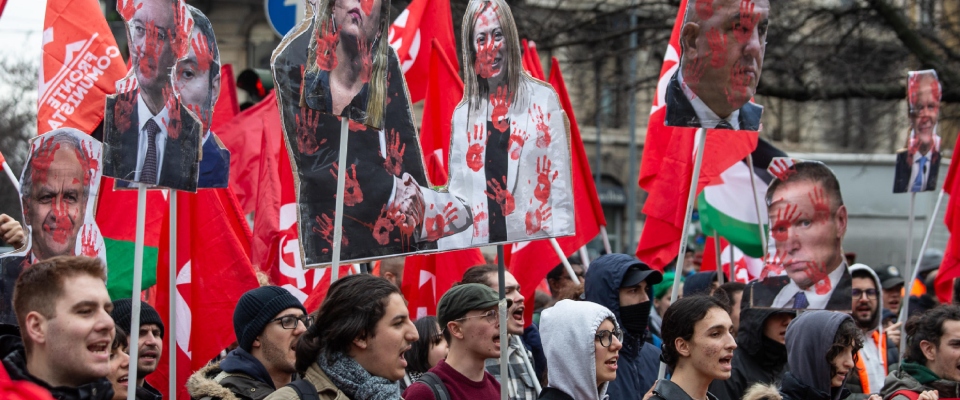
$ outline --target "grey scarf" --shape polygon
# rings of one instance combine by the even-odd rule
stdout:
[[[354,400],[388,400],[399,399],[401,395],[397,382],[369,374],[360,364],[342,352],[336,352],[329,360],[322,351],[317,362],[319,366],[335,385],[350,398]]]

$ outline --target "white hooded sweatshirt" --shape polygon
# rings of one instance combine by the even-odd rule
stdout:
[[[596,383],[595,340],[597,330],[605,319],[613,320],[615,328],[619,329],[614,314],[607,308],[598,304],[586,301],[563,300],[542,312],[540,322],[540,332],[548,367],[548,387],[558,389],[577,400],[603,400],[607,398],[606,392],[609,382],[605,382],[598,388]]]

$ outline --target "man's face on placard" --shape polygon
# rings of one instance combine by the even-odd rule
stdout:
[[[685,84],[721,118],[725,118],[740,108],[754,96],[762,69],[769,18],[769,0],[690,0],[681,34],[683,74]]]
[[[930,75],[921,75],[918,83],[915,88],[915,92],[911,94],[910,115],[910,122],[918,140],[925,143],[932,143],[938,119],[940,106],[940,99],[936,96],[934,87],[937,83],[936,79]]]
[[[60,255],[73,255],[76,245],[77,234],[83,224],[87,199],[84,184],[84,168],[77,150],[72,145],[65,143],[52,144],[52,139],[48,139],[31,158],[31,180],[29,197],[24,202],[24,214],[26,224],[31,227],[32,249],[40,260]]]
[[[187,56],[176,64],[176,73],[174,77],[174,82],[180,97],[181,103],[199,117],[205,128],[204,135],[209,128],[212,117],[212,108],[220,89],[219,71],[215,71],[216,65],[212,63],[213,54],[207,39],[196,27],[192,32]],[[211,81],[211,74],[215,76]]]
[[[790,279],[803,289],[820,282],[842,263],[841,242],[846,229],[847,219],[846,209],[823,188],[821,183],[808,180],[801,180],[785,183],[778,187],[771,197],[772,201],[768,209],[768,216],[771,223],[771,233],[775,241],[777,256]]]
[[[131,42],[131,60],[139,85],[143,87],[158,90],[169,85],[171,71],[177,61],[172,46],[172,40],[177,31],[174,15],[174,2],[165,0],[144,0],[137,3],[142,6],[137,10],[129,24]]]

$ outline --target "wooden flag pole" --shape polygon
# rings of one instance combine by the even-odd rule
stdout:
[[[137,376],[139,331],[140,321],[141,299],[142,276],[146,203],[146,185],[138,182],[138,195],[135,240],[135,252],[132,295],[131,300],[131,324],[129,334],[130,340],[129,353],[130,359],[128,373],[128,380],[130,389],[127,394],[127,400],[135,400]]]
[[[913,283],[916,281],[923,254],[927,248],[932,231],[937,219],[938,213],[945,193],[941,188],[923,240],[921,246],[918,258],[910,275],[910,280],[906,282],[905,291],[908,300],[912,289]],[[905,323],[908,317],[909,311],[909,301],[904,301],[898,320],[900,324],[901,333],[900,354],[901,360],[904,355],[907,339]],[[912,214],[912,205],[911,207],[911,216]]]
[[[170,202],[169,257],[169,306],[168,361],[169,365],[168,396],[171,400],[176,400],[177,392],[177,336],[177,324],[176,301],[178,293],[176,284],[177,270],[177,208],[178,210],[177,190],[170,189]]]
[[[339,277],[339,269],[342,237],[343,209],[345,186],[345,177],[347,173],[347,145],[349,133],[349,106],[340,119],[341,126],[340,133],[340,142],[337,181],[337,192],[335,209],[332,256],[331,271],[331,285],[337,281]]]
[[[550,243],[557,255],[560,259],[561,263],[564,267],[570,278],[575,284],[579,284],[579,279],[576,275],[573,269],[567,258],[564,254],[559,244],[556,239],[551,237],[549,240]]]
[[[500,330],[499,329],[501,354],[500,357],[500,381],[505,383],[499,386],[501,386],[500,396],[501,400],[508,400],[508,385],[506,383],[509,382],[508,353],[509,343],[507,333],[507,323],[506,319],[507,313],[507,303],[505,297],[505,278],[504,249],[503,245],[497,245],[498,261],[498,286],[499,298],[498,315]]]
[[[717,271],[722,271],[722,259],[720,237],[718,233],[715,230],[713,235],[714,241],[714,245],[716,257],[716,267]]]
[[[2,164],[3,169],[10,180],[18,192],[20,192],[20,184],[14,173],[12,171],[9,165],[5,160]],[[0,158],[2,158],[2,155],[0,155]]]
[[[677,263],[675,267],[675,274],[679,275],[674,280],[671,296],[671,303],[676,302],[681,281],[682,267],[687,241],[686,229],[690,222],[702,163],[707,131],[705,128],[699,128],[697,132],[697,140],[695,149],[695,161],[692,174],[681,235]],[[659,380],[665,378],[667,365],[661,361],[658,377]]]

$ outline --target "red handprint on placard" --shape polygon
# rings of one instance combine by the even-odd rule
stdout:
[[[213,59],[213,55],[206,38],[204,34],[200,33],[194,38],[192,45],[194,51],[197,59],[197,66],[198,70],[201,74],[206,72],[210,69]]]
[[[506,188],[506,176],[502,177],[503,184],[501,185],[500,181],[495,179],[490,179],[488,182],[489,191],[484,192],[489,198],[495,200],[501,207],[504,216],[511,214],[515,209],[515,201],[513,195]]]
[[[783,242],[787,240],[789,236],[789,231],[795,222],[799,219],[800,215],[797,213],[798,205],[787,204],[784,208],[779,209],[777,212],[776,218],[772,226],[771,231],[774,240],[778,242]]]
[[[780,275],[784,270],[783,261],[786,256],[786,250],[778,250],[775,255],[769,255],[764,259],[765,264],[763,269],[760,274],[759,280],[765,280],[769,276],[773,276]]]
[[[707,31],[706,36],[711,54],[710,61],[710,66],[714,68],[722,68],[725,62],[725,55],[727,47],[727,38],[718,28],[714,27]]]
[[[548,112],[545,119],[542,110],[539,105],[535,105],[527,112],[536,125],[537,133],[538,134],[536,144],[538,148],[548,148],[551,142],[551,137],[549,123],[551,116]]]
[[[736,26],[734,30],[734,36],[739,43],[744,44],[750,40],[753,34],[755,28],[760,19],[760,14],[755,12],[755,4],[753,0],[741,0],[740,5],[740,17],[739,26]]]
[[[814,213],[813,222],[816,223],[829,221],[831,214],[830,207],[824,193],[824,189],[818,186],[814,188],[813,192],[808,194],[809,199],[810,199],[814,209]]]
[[[481,203],[473,207],[474,215],[473,222],[474,232],[473,237],[480,237],[488,235],[488,228],[486,224],[488,220],[488,216],[486,210],[486,205],[483,201]]]
[[[405,144],[401,145],[400,134],[391,128],[387,136],[387,154],[384,163],[386,170],[395,176],[400,176],[403,169],[403,156],[405,152]]]
[[[312,232],[320,236],[321,240],[326,242],[331,249],[333,247],[334,235],[333,233],[335,225],[333,220],[327,214],[321,214],[314,217],[317,225],[311,228]],[[341,245],[348,245],[349,241],[345,235],[341,234]],[[328,254],[330,250],[329,248],[324,248],[321,253]]]
[[[477,51],[475,65],[475,70],[478,76],[484,79],[488,79],[496,74],[500,72],[501,66],[493,66],[503,44],[503,42],[498,43],[494,40],[488,38],[485,43],[477,45]]]
[[[687,87],[691,85],[697,85],[705,73],[707,64],[706,57],[697,57],[695,58],[685,58],[683,61],[684,65],[683,76],[684,81],[683,85]],[[692,89],[689,93],[693,93]]]
[[[448,225],[460,217],[456,214],[456,208],[454,207],[452,202],[449,202],[444,208],[442,213],[438,213],[435,217],[427,217],[424,226],[427,241],[435,241],[452,232],[450,230]]]
[[[186,7],[186,3],[181,1],[173,2],[175,20],[177,29],[169,29],[167,34],[173,34],[171,42],[172,49],[178,58],[184,57],[189,52],[189,40],[193,28],[194,22],[189,12]]]
[[[544,204],[548,203],[550,197],[552,182],[558,178],[559,171],[552,171],[552,161],[548,159],[545,154],[541,159],[537,159],[537,165],[536,170],[538,175],[537,178],[537,184],[534,190],[534,194],[537,200]]]
[[[483,166],[483,159],[487,138],[483,125],[474,125],[473,135],[468,130],[467,134],[468,138],[468,149],[466,155],[466,162],[468,167],[477,173]]]
[[[741,65],[736,65],[731,71],[730,83],[725,89],[725,93],[729,104],[739,104],[750,99],[748,91],[751,80],[751,75],[749,75],[745,67]]]
[[[768,172],[774,175],[777,179],[781,181],[785,181],[789,179],[796,171],[791,162],[786,159],[782,158],[775,158],[771,163],[768,168]]]
[[[301,113],[295,116],[297,127],[297,142],[299,151],[304,154],[311,155],[315,153],[319,150],[319,146],[327,141],[326,137],[317,143],[316,133],[320,115],[319,111],[312,110],[307,107],[301,107]]]
[[[181,132],[182,124],[180,112],[180,102],[173,89],[168,87],[163,89],[162,94],[166,100],[167,118],[161,118],[161,122],[166,126],[167,135],[174,140],[178,139]]]
[[[316,61],[317,68],[327,71],[331,71],[337,66],[336,47],[339,41],[339,32],[334,27],[332,20],[321,24],[320,28],[316,30]]]
[[[545,225],[552,216],[552,208],[544,205],[541,206],[541,207],[533,211],[527,213],[525,218],[526,232],[528,235],[532,235],[544,229],[549,229],[549,226]]]
[[[490,101],[493,108],[491,118],[494,128],[502,133],[506,132],[509,127],[507,116],[511,102],[509,91],[506,87],[498,87],[495,93],[490,95]]]
[[[98,257],[100,249],[99,243],[99,236],[97,231],[92,224],[88,225],[84,225],[82,229],[81,242],[81,255],[94,258]]]
[[[53,201],[51,212],[53,216],[52,222],[50,218],[45,219],[43,223],[43,230],[53,235],[51,239],[60,244],[65,244],[69,233],[73,231],[74,223],[70,217],[68,207],[61,198]],[[54,226],[51,226],[51,221]]]
[[[362,123],[356,122],[353,120],[348,120],[348,129],[352,132],[360,132],[367,131],[368,127]],[[342,124],[342,117],[338,117],[340,120]]]
[[[59,142],[56,145],[52,139],[42,140],[35,154],[29,162],[33,165],[31,176],[33,182],[46,182],[50,166],[54,159],[55,153],[59,150],[60,146]]]
[[[695,10],[700,19],[705,21],[709,19],[713,16],[714,12],[713,4],[713,0],[696,0],[695,6]]]
[[[115,105],[113,112],[113,121],[118,133],[122,133],[131,128],[131,118],[134,111],[135,100],[136,93],[133,91],[128,91],[117,94]]]
[[[360,53],[360,72],[359,77],[362,82],[367,83],[370,81],[373,69],[373,57],[374,53],[371,48],[371,45],[367,43],[364,35],[358,35],[358,46]]]
[[[157,73],[157,65],[159,56],[162,51],[163,44],[159,37],[159,29],[153,21],[147,21],[144,27],[144,40],[142,45],[137,47],[137,51],[139,59],[138,66],[143,75],[148,76],[155,76]]]
[[[99,170],[99,159],[102,151],[94,151],[95,144],[91,141],[83,141],[81,144],[81,149],[75,149],[78,160],[86,160],[85,165],[82,165],[84,172],[84,180],[83,182],[84,186],[88,186],[96,172]]]
[[[829,276],[829,272],[824,262],[819,262],[809,261],[805,263],[808,277],[815,283],[814,287],[816,294],[823,295],[830,292],[832,285]]]
[[[395,222],[398,211],[395,209],[384,206],[373,228],[373,236],[379,245],[387,245],[390,241],[390,236],[396,225]]]
[[[347,173],[345,177],[344,196],[344,206],[353,206],[362,202],[363,200],[363,194],[356,177],[356,164],[351,164],[347,169]],[[332,176],[336,179],[338,178],[339,167],[337,162],[333,162],[333,168],[329,170]]]
[[[128,22],[132,20],[134,15],[143,5],[143,3],[136,4],[136,0],[118,0],[116,8],[118,12],[124,20]]]
[[[513,130],[509,140],[508,149],[511,160],[518,160],[522,152],[522,149],[524,145],[529,138],[529,135],[525,131],[520,129],[517,127],[515,122],[514,125]]]
[[[374,0],[360,0],[361,10],[364,14],[368,16],[372,13],[374,4]]]

